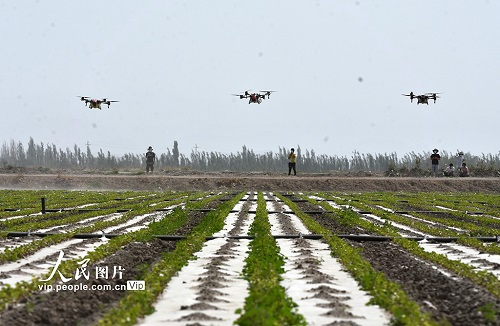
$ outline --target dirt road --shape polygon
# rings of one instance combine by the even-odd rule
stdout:
[[[151,191],[166,190],[181,190],[218,191],[222,190],[243,191],[384,191],[430,192],[432,191],[443,192],[500,192],[500,178],[443,178],[382,177],[376,176],[362,177],[315,175],[296,176],[232,173],[212,173],[208,174],[170,175],[163,174],[137,175],[72,174],[0,174],[0,189],[48,189],[111,190],[147,190]]]

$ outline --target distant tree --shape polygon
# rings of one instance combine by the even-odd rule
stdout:
[[[22,142],[18,142],[17,147],[17,157],[18,165],[21,166],[26,166],[26,156]]]
[[[88,143],[85,154],[75,144],[72,152],[68,147],[66,150],[58,149],[56,145],[41,142],[37,145],[31,136],[26,151],[22,143],[12,140],[8,142],[4,141],[0,149],[0,161],[3,166],[36,166],[52,168],[96,168],[100,169],[139,168],[143,165],[143,155],[130,153],[125,154],[121,157],[116,157],[108,151],[106,156],[101,148],[94,158]],[[161,154],[158,163],[164,166],[174,166],[203,171],[263,171],[282,172],[286,166],[289,147],[279,147],[277,154],[270,151],[263,154],[256,154],[253,150],[243,146],[241,152],[226,154],[193,150],[189,159],[179,152],[178,144],[176,140],[172,152],[167,148],[166,152]],[[340,157],[333,155],[317,155],[313,149],[305,149],[303,154],[299,145],[296,146],[297,160],[301,171],[312,173],[336,171],[362,171],[385,172],[391,169],[407,171],[415,167],[425,171],[430,169],[430,153],[408,153],[399,159],[397,153],[383,154],[378,153],[374,155],[361,153],[355,150],[350,158],[344,156]],[[475,171],[482,171],[483,174],[498,175],[500,166],[500,152],[493,154],[472,155],[469,151],[465,156],[467,164]],[[442,162],[456,162],[456,155],[450,152],[441,151]]]
[[[37,165],[36,147],[34,141],[32,137],[31,136],[28,143],[27,156],[27,165],[30,166],[34,166],[36,163]]]
[[[178,167],[179,165],[179,155],[178,142],[176,141],[174,141],[174,146],[172,151],[173,159],[173,163],[175,167]]]
[[[94,158],[93,156],[90,148],[88,144],[86,149],[87,153],[87,168],[92,168],[94,164]]]
[[[0,152],[0,155],[2,159],[2,164],[4,167],[10,164],[11,164],[11,160],[9,152],[7,143],[5,141],[2,145]]]

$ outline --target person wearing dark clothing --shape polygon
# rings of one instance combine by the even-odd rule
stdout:
[[[296,174],[296,155],[294,151],[294,148],[291,148],[291,150],[288,156],[289,163],[288,164],[289,169],[288,174],[289,175],[291,175],[291,171],[293,170],[295,176]]]
[[[150,170],[153,174],[154,164],[156,160],[156,155],[153,151],[153,149],[150,145],[145,155],[146,159],[146,173],[149,173]]]
[[[432,167],[432,175],[435,176],[436,176],[439,170],[439,161],[441,157],[440,156],[438,153],[438,149],[434,149],[433,152],[434,153],[430,156]]]

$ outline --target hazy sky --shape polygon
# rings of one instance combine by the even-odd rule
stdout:
[[[436,148],[454,152],[458,149],[475,154],[499,152],[498,127],[500,120],[500,1],[461,0],[423,1],[382,0],[378,1],[260,1],[167,1],[163,0],[117,1],[4,1],[0,0],[0,98],[3,113],[0,142],[21,141],[26,146],[30,136],[37,142],[52,143],[63,149],[77,145],[84,150],[88,141],[94,154],[100,149],[113,154],[144,153],[150,144],[158,155],[178,141],[181,154],[190,154],[192,149],[228,153],[241,151],[243,145],[260,153],[298,146],[320,154],[350,156],[354,150],[363,153],[395,153],[424,152]],[[231,95],[249,89],[278,91],[260,105],[252,104]],[[400,94],[410,93],[443,92],[436,104],[418,105]],[[87,109],[77,96],[120,100],[101,111]]]

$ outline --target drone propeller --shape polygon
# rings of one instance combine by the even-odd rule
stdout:
[[[83,96],[76,96],[78,97],[82,100],[80,101],[85,101],[89,99],[89,97]]]
[[[413,100],[415,97],[419,97],[413,94],[415,93],[411,92],[409,93],[411,94],[401,94],[401,95],[410,97],[411,102],[413,102]]]
[[[239,96],[241,100],[242,99],[247,98],[253,94],[249,93],[251,92],[251,89],[247,90],[243,92],[241,93],[243,94],[230,94],[234,96]]]
[[[108,100],[107,98],[103,98],[101,101],[101,103],[107,103],[118,102],[120,101],[112,100]]]
[[[264,93],[263,95],[264,97],[267,96],[268,100],[271,94],[272,93],[277,91],[266,91],[264,90],[259,92]]]
[[[441,97],[436,94],[442,94],[440,93],[426,93],[426,96],[431,99],[433,99],[434,103],[436,103],[437,98],[439,98]]]
[[[108,108],[109,108],[111,103],[115,102],[119,102],[120,101],[112,100],[103,99],[102,103],[107,104]]]

